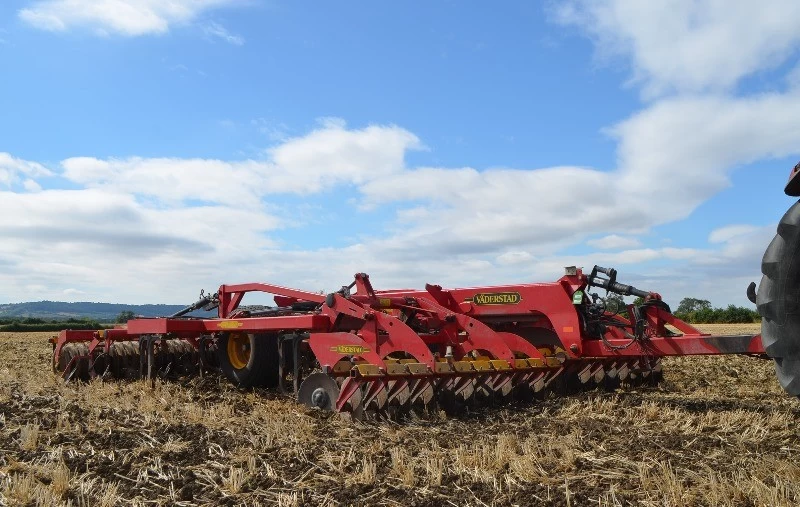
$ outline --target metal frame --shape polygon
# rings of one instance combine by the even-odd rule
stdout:
[[[306,345],[324,373],[340,379],[341,387],[336,406],[339,411],[355,405],[354,396],[366,406],[377,399],[379,405],[398,399],[425,398],[431,389],[445,387],[457,394],[472,389],[483,389],[506,394],[511,385],[525,384],[536,391],[568,370],[583,382],[606,375],[645,375],[654,370],[660,357],[682,355],[745,354],[765,356],[760,335],[734,336],[710,336],[670,314],[657,293],[649,293],[616,283],[614,269],[599,268],[599,273],[611,273],[610,279],[594,278],[598,268],[589,277],[574,268],[556,282],[453,289],[448,291],[436,285],[427,285],[424,290],[374,291],[367,274],[356,273],[353,284],[327,296],[265,283],[222,285],[213,299],[218,305],[218,319],[183,317],[130,320],[124,328],[101,331],[63,331],[54,342],[54,368],[63,346],[69,343],[88,343],[88,355],[74,358],[64,371],[65,377],[79,359],[93,361],[102,353],[108,353],[112,342],[138,340],[140,344],[140,374],[154,381],[154,355],[159,343],[167,339],[184,339],[203,352],[209,341],[227,331],[278,334],[279,385],[280,391],[298,393],[303,374],[301,363]],[[593,285],[647,295],[641,308],[629,307],[629,318],[603,313],[600,335],[591,335],[587,319],[587,290]],[[239,309],[245,295],[251,292],[272,293],[281,306],[274,315],[252,317]],[[557,337],[559,342],[543,346],[526,337],[543,331]],[[287,371],[288,352],[293,358],[291,371]],[[666,326],[672,326],[683,334],[673,335]],[[291,387],[285,384],[289,372],[293,379]]]

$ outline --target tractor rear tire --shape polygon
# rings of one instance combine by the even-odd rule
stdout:
[[[779,223],[776,235],[765,252],[761,267],[763,276],[759,286],[756,299],[758,310],[762,317],[762,340],[766,353],[775,360],[776,374],[781,385],[791,395],[800,397],[800,200],[788,210]]]
[[[278,371],[279,361],[277,335],[268,334],[224,333],[217,342],[217,354],[221,370],[228,379],[239,387],[245,388],[258,387],[272,388],[278,386]]]

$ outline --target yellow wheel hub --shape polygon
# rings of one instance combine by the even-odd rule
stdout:
[[[227,355],[232,367],[236,369],[242,369],[246,367],[250,359],[251,352],[250,345],[250,339],[247,334],[239,333],[233,333],[229,335],[227,345]]]

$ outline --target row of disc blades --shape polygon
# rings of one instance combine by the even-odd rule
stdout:
[[[63,345],[57,358],[54,359],[54,370],[69,380],[88,380],[94,376],[110,377],[118,379],[134,379],[141,378],[141,349],[138,341],[119,341],[111,343],[108,352],[96,352],[90,357],[87,343],[68,343]],[[198,374],[200,370],[200,354],[189,342],[177,340],[165,340],[158,342],[154,348],[154,370],[157,375],[163,378]],[[205,364],[212,365],[216,362],[216,353],[212,350],[207,350],[204,356]]]
[[[624,385],[634,387],[646,384],[655,385],[662,380],[661,359],[641,358],[622,364],[610,364],[606,362],[575,362],[558,369],[544,371],[537,375],[520,378],[518,374],[493,372],[479,375],[407,379],[334,377],[322,372],[313,373],[303,380],[297,399],[306,406],[342,413],[345,417],[357,420],[423,418],[437,417],[441,411],[448,415],[459,415],[492,406],[526,403],[552,395],[561,396],[594,389],[614,390]],[[340,395],[347,393],[345,399]]]

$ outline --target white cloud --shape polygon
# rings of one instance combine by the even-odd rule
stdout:
[[[663,260],[684,260],[696,258],[702,251],[692,248],[662,248],[658,249],[648,248],[640,248],[613,252],[594,252],[578,256],[562,256],[551,254],[538,260],[536,269],[552,272],[558,272],[562,266],[574,265],[584,268],[588,273],[595,264],[607,267],[622,266],[630,268],[640,264]]]
[[[52,174],[46,167],[41,164],[13,157],[8,153],[0,152],[0,185],[9,188],[13,185],[19,182],[22,176],[29,177],[39,177],[48,176]]]
[[[296,224],[294,210],[272,205],[270,196],[277,194],[298,194],[298,206],[303,206],[302,196],[346,185],[360,184],[404,169],[405,151],[420,147],[419,140],[410,132],[395,126],[372,126],[361,129],[347,129],[343,122],[327,120],[305,136],[292,138],[271,149],[266,160],[225,161],[198,159],[142,158],[106,159],[75,157],[61,161],[61,172],[52,173],[40,164],[0,154],[0,168],[14,186],[26,175],[25,187],[38,193],[23,193],[15,186],[0,194],[0,259],[0,300],[62,298],[66,289],[85,291],[87,300],[178,301],[194,299],[199,288],[213,289],[222,282],[280,278],[281,282],[316,290],[335,286],[362,268],[367,256],[355,257],[362,248],[356,244],[333,255],[343,262],[328,260],[329,251],[290,252],[273,238],[279,229]],[[75,190],[42,190],[35,187],[40,176],[67,180]]]
[[[776,232],[776,223],[764,226],[748,227],[733,226],[729,231],[710,235],[719,242],[686,258],[686,262],[673,264],[655,271],[657,285],[652,285],[670,296],[674,304],[684,297],[697,297],[711,301],[716,306],[723,306],[730,303],[755,308],[746,298],[746,289],[750,282],[757,282],[761,279],[760,264],[765,249]]]
[[[717,0],[603,0],[570,0],[556,9],[555,16],[561,23],[578,26],[594,40],[600,57],[621,56],[630,59],[633,71],[632,83],[642,85],[645,97],[652,97],[673,91],[682,92],[721,91],[731,89],[742,78],[762,70],[774,68],[796,52],[800,34],[796,28],[796,20],[800,18],[800,4],[794,0],[766,0],[758,2]]]
[[[204,280],[217,278],[217,285],[232,272],[225,266],[251,270],[250,278],[257,274],[253,264],[261,261],[263,252],[275,248],[276,243],[267,235],[280,226],[280,221],[264,210],[247,210],[225,205],[184,207],[172,209],[135,199],[132,195],[96,189],[46,190],[33,194],[0,192],[0,230],[4,240],[0,246],[0,263],[6,266],[0,273],[0,300],[58,298],[64,290],[70,288],[83,291],[94,300],[179,301],[207,285]],[[23,293],[26,286],[45,287],[36,293]]]
[[[38,192],[42,190],[42,188],[40,184],[35,181],[31,179],[26,179],[23,183],[23,188],[29,192]]]
[[[611,250],[631,248],[635,248],[641,246],[641,243],[637,238],[625,237],[614,234],[587,241],[587,245],[603,250]]]
[[[642,233],[657,224],[690,214],[692,207],[725,186],[731,160],[725,151],[720,162],[704,158],[702,179],[685,167],[675,175],[669,162],[636,161],[637,149],[629,155],[641,167],[640,178],[660,184],[621,183],[633,173],[625,168],[608,172],[572,166],[529,170],[407,167],[404,154],[423,145],[414,134],[394,125],[349,129],[341,121],[325,121],[313,132],[286,140],[268,151],[266,160],[233,161],[162,158],[101,159],[77,156],[61,162],[62,172],[55,175],[39,164],[4,155],[2,167],[14,167],[15,174],[25,172],[33,183],[39,176],[64,177],[79,189],[0,193],[0,263],[11,266],[0,274],[0,287],[45,286],[48,290],[28,297],[57,297],[66,287],[80,290],[93,299],[180,301],[190,299],[199,287],[211,288],[222,282],[265,280],[313,290],[340,286],[358,271],[370,271],[379,287],[422,286],[426,281],[453,286],[555,280],[565,265],[609,264],[623,269],[660,261],[698,265],[698,259],[718,270],[747,258],[757,272],[757,262],[738,240],[746,233],[715,232],[710,235],[720,246],[715,252],[683,248],[641,248],[629,235]],[[343,247],[306,251],[286,248],[279,240],[295,209],[279,209],[269,203],[274,195],[291,193],[299,206],[317,201],[317,195],[343,185],[351,186],[368,206],[338,206],[334,224],[356,238]],[[361,236],[359,223],[390,202],[398,209],[394,220],[385,221],[385,233],[373,237]],[[623,248],[620,252],[599,252],[575,258],[558,255],[559,249],[579,243],[605,233],[593,246]],[[631,137],[648,129],[619,129],[622,147]],[[664,146],[663,158],[682,156]],[[669,200],[669,213],[654,203]]]
[[[653,249],[634,249],[611,253],[602,252],[593,254],[592,258],[596,264],[610,266],[637,264],[658,259],[664,256],[663,252]]]
[[[190,200],[253,207],[259,206],[262,186],[271,172],[278,171],[273,167],[256,161],[246,161],[233,163],[216,160],[194,159],[149,159],[137,158],[101,160],[87,157],[65,159],[62,163],[65,178],[90,188],[97,188],[154,197],[165,203],[174,205]]]
[[[210,37],[216,37],[230,44],[240,46],[246,42],[243,37],[229,33],[227,29],[215,22],[210,22],[203,25],[203,30],[206,35]]]
[[[800,154],[800,94],[788,92],[784,94],[765,94],[743,99],[712,97],[675,98],[659,101],[609,129],[618,142],[618,168],[612,171],[601,171],[587,168],[561,167],[530,170],[493,169],[481,171],[470,168],[426,168],[410,169],[367,182],[361,188],[368,204],[415,201],[413,213],[402,215],[406,236],[424,244],[439,245],[439,251],[475,251],[532,244],[538,245],[536,252],[604,233],[623,235],[639,234],[654,226],[686,218],[701,204],[730,185],[730,174],[737,167],[754,161]]]
[[[763,254],[767,246],[776,233],[776,223],[766,226],[736,225],[717,229],[711,232],[709,239],[710,243],[716,245],[717,251],[716,255],[704,256],[694,259],[695,264],[706,267],[715,266],[730,272],[745,272],[758,273]]]
[[[348,183],[358,185],[403,172],[405,167],[404,158],[407,150],[422,149],[421,141],[411,132],[396,126],[371,126],[357,130],[347,130],[343,121],[325,121],[321,127],[304,136],[291,138],[267,151],[272,163],[279,169],[270,175],[267,184],[271,191],[310,193],[341,183]]]
[[[708,241],[713,244],[726,243],[738,237],[748,235],[758,230],[756,226],[744,224],[739,225],[730,225],[713,230],[709,235]]]
[[[191,22],[204,12],[212,9],[238,4],[240,0],[56,0],[41,0],[32,3],[30,7],[21,9],[18,13],[20,19],[40,29],[51,31],[63,31],[73,28],[93,28],[98,34],[113,33],[129,36],[166,33],[171,25]]]
[[[267,160],[226,161],[203,159],[145,158],[136,157],[104,160],[88,157],[74,157],[62,161],[63,177],[87,187],[157,198],[161,203],[174,206],[187,201],[198,201],[258,209],[264,196],[277,193],[309,194],[329,189],[341,184],[358,185],[394,174],[401,174],[405,169],[404,158],[406,151],[420,148],[419,138],[406,130],[395,126],[371,126],[361,129],[349,130],[341,123],[326,121],[321,127],[303,136],[288,139],[269,150]]]
[[[703,201],[729,185],[728,174],[737,166],[760,160],[800,154],[800,93],[788,92],[784,94],[764,94],[740,99],[721,97],[691,97],[662,100],[608,130],[618,139],[619,186],[631,194],[627,196],[634,207],[663,203],[658,209],[666,220],[676,220],[684,217]]]
[[[508,251],[498,256],[496,260],[498,264],[503,265],[514,265],[526,263],[530,263],[533,259],[533,257],[529,252],[521,251]]]

